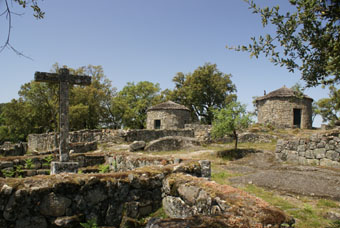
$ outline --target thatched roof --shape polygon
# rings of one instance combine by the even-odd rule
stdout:
[[[181,105],[171,101],[168,101],[151,107],[150,108],[149,107],[147,111],[154,110],[182,110],[191,111],[188,108],[183,105]]]
[[[303,94],[303,96],[301,97],[297,95],[295,91],[291,89],[284,86],[282,88],[278,89],[256,99],[256,102],[261,100],[265,100],[271,98],[284,98],[295,97],[299,97],[305,99],[309,99],[313,101],[313,99],[309,97],[308,96]]]

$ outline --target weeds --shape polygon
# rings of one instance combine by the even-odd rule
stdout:
[[[46,166],[50,166],[50,165],[54,158],[53,159],[53,155],[50,155],[44,158],[44,159],[46,162],[42,164]]]
[[[33,160],[31,159],[26,159],[25,162],[25,168],[28,169],[34,168]]]
[[[84,228],[98,228],[98,226],[96,220],[97,219],[91,219],[89,220],[85,223],[80,223],[80,225]]]
[[[99,166],[99,173],[108,173],[109,171],[109,165],[107,165],[103,164]]]

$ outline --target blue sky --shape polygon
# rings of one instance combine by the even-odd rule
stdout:
[[[11,39],[11,44],[33,60],[18,56],[10,50],[6,50],[0,53],[0,76],[2,80],[0,84],[0,103],[7,102],[14,98],[18,98],[18,91],[21,85],[32,80],[36,71],[50,71],[52,64],[57,63],[75,68],[90,64],[103,66],[105,74],[119,91],[129,82],[148,81],[159,83],[162,89],[173,89],[174,85],[172,78],[179,72],[188,73],[207,62],[216,63],[220,71],[233,75],[232,80],[236,85],[239,101],[248,105],[248,109],[252,111],[252,96],[262,96],[265,89],[268,93],[285,85],[289,87],[298,82],[303,83],[298,72],[290,73],[287,69],[272,65],[267,58],[250,58],[248,53],[235,52],[226,49],[225,45],[249,44],[251,36],[256,36],[270,30],[270,28],[263,29],[259,16],[252,14],[247,5],[241,0],[103,0],[99,1],[89,0],[45,0],[39,4],[46,13],[44,20],[36,20],[32,15],[31,10],[24,10],[14,6],[15,13],[26,13],[21,16],[13,16]],[[306,94],[316,100],[328,96],[328,89],[312,88],[307,90]],[[288,1],[256,0],[258,4],[262,6],[280,4],[283,9],[289,9]],[[3,16],[0,20],[0,42],[5,41],[6,21]],[[321,122],[319,117],[314,125],[319,126]],[[4,1],[0,1],[0,8],[4,9]]]

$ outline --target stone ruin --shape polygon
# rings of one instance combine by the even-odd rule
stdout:
[[[34,228],[57,227],[79,227],[80,222],[85,222],[95,218],[99,226],[122,227],[183,227],[194,225],[202,227],[214,227],[218,225],[224,227],[279,227],[283,224],[290,224],[294,222],[292,218],[286,215],[280,210],[255,197],[235,188],[209,181],[210,173],[210,161],[204,161],[175,159],[170,157],[159,157],[113,152],[104,155],[105,163],[109,165],[110,173],[105,173],[41,175],[24,178],[0,178],[0,227]],[[144,223],[142,218],[144,218],[162,207],[169,219],[151,219]],[[97,159],[96,162],[104,162]]]
[[[58,137],[52,133],[41,135],[31,135],[28,145],[34,147],[27,150],[32,153],[21,156],[10,156],[0,158],[0,227],[35,228],[60,227],[80,227],[80,224],[95,218],[99,226],[112,227],[145,227],[149,228],[160,227],[214,227],[218,226],[227,227],[279,227],[283,224],[290,225],[295,221],[277,208],[271,206],[264,201],[235,188],[210,181],[211,169],[210,162],[205,160],[181,159],[170,156],[156,156],[116,150],[108,152],[104,149],[95,152],[79,151],[70,154],[70,161],[78,163],[79,172],[73,174],[69,173],[49,175],[51,161],[58,161],[58,154],[54,153],[58,144]],[[176,134],[188,134],[192,140],[195,134],[193,130],[183,129],[181,130],[157,130],[145,131],[141,130],[123,131],[100,130],[71,132],[69,137],[71,144],[84,143],[109,143],[118,142],[112,146],[118,146],[122,143],[143,139],[154,139],[157,135]],[[151,219],[144,222],[143,218],[147,217],[162,207],[168,219]],[[107,169],[108,173],[101,173],[103,168]]]

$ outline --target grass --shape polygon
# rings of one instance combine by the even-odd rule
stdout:
[[[339,208],[339,205],[335,201],[323,199],[316,199],[304,197],[300,200],[296,198],[289,198],[280,196],[275,193],[253,185],[247,185],[242,189],[264,200],[270,204],[279,208],[285,212],[289,215],[295,218],[296,222],[295,227],[300,228],[322,228],[331,227],[334,223],[328,219],[324,218],[325,213],[330,210],[335,208]]]

